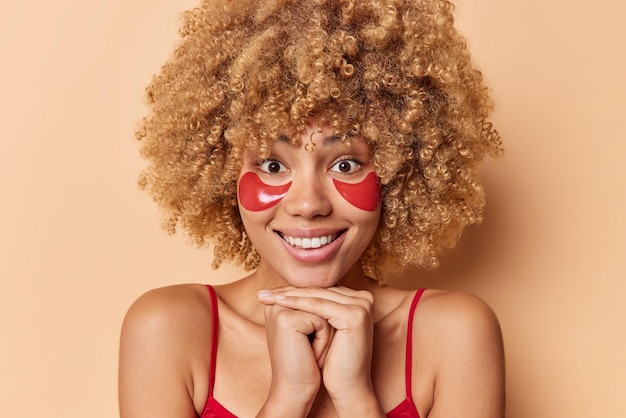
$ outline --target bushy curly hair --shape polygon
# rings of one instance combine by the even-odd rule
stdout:
[[[204,0],[199,7],[184,13],[180,44],[146,89],[150,109],[136,136],[142,140],[141,154],[151,162],[140,178],[140,184],[167,214],[166,227],[173,234],[179,225],[197,245],[214,244],[214,269],[227,259],[253,270],[260,260],[245,232],[236,202],[237,181],[244,148],[257,149],[261,157],[268,155],[273,143],[288,126],[301,133],[312,116],[323,118],[345,140],[358,135],[367,140],[373,152],[375,168],[383,186],[382,214],[378,231],[360,260],[369,274],[380,277],[381,266],[409,266],[436,267],[441,250],[454,246],[464,227],[482,220],[485,194],[477,179],[476,164],[487,153],[498,154],[502,151],[499,136],[487,119],[493,107],[481,73],[473,64],[464,39],[453,27],[453,4],[443,0]],[[298,133],[291,139],[296,145],[300,140]]]

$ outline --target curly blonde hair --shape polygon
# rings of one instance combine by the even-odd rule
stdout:
[[[253,270],[260,260],[245,232],[237,205],[237,181],[244,148],[256,149],[261,157],[268,155],[273,143],[288,126],[301,133],[313,114],[329,123],[345,140],[358,135],[366,139],[372,149],[375,169],[383,188],[382,214],[378,231],[360,260],[369,274],[380,277],[381,266],[408,266],[437,267],[440,252],[455,245],[464,227],[483,220],[484,192],[477,179],[476,164],[487,152],[496,155],[502,151],[499,136],[487,119],[493,107],[480,71],[473,64],[464,39],[453,27],[453,5],[447,0],[204,0],[199,7],[183,14],[180,44],[146,89],[150,110],[136,136],[142,140],[141,154],[151,162],[141,176],[140,184],[167,214],[166,227],[173,234],[179,225],[197,245],[214,244],[214,269],[227,259]],[[291,139],[296,144],[301,140],[297,134]]]

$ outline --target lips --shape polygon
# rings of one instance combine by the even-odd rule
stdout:
[[[282,233],[277,231],[279,236],[283,239],[286,243],[295,248],[302,249],[316,249],[321,248],[333,242],[346,231],[345,230],[334,234],[327,234],[316,236],[301,237],[288,235]]]

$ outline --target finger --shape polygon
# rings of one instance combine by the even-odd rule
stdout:
[[[342,286],[332,287],[327,289],[342,295],[354,298],[363,299],[367,301],[371,304],[375,303],[374,302],[374,297],[372,293],[366,290],[357,290]]]
[[[325,325],[314,332],[313,340],[311,345],[318,367],[322,369],[325,359],[331,344],[334,332],[334,329],[329,325],[327,321],[323,321]]]
[[[271,290],[261,290],[257,292],[257,296],[258,300],[267,305],[270,305],[274,303],[274,299],[273,294]]]
[[[280,332],[295,332],[301,336],[301,341],[306,341],[308,346],[312,347],[315,353],[316,359],[323,355],[323,352],[330,343],[332,337],[333,329],[326,320],[317,315],[301,310],[292,309],[275,304],[273,305],[266,305],[265,309],[266,315],[266,329],[269,334]]]
[[[262,290],[257,293],[258,298],[262,303],[269,304],[276,303],[277,300],[283,300],[288,297],[307,297],[320,298],[330,300],[340,304],[351,305],[355,304],[360,305],[366,309],[373,304],[374,300],[372,293],[364,290],[355,290],[343,287],[321,288],[296,288],[291,287],[287,288],[280,288],[269,290]]]
[[[324,327],[326,321],[320,317],[305,311],[297,310],[275,304],[265,306],[265,320],[266,328],[269,326],[268,332],[273,331],[285,330],[297,332],[307,338],[308,334],[314,333]]]
[[[271,339],[271,335],[281,331],[279,329],[295,331],[301,336],[301,341],[308,339],[308,344],[311,348],[316,362],[320,370],[323,365],[326,354],[328,352],[334,332],[334,330],[327,321],[320,317],[311,313],[300,310],[295,310],[277,305],[266,305],[265,309],[266,323],[266,329]]]
[[[339,303],[328,299],[311,297],[287,296],[279,295],[275,297],[275,305],[309,313],[320,317],[329,322],[332,327],[338,330],[346,330],[359,328],[363,325],[372,323],[372,306],[363,300],[359,303]]]

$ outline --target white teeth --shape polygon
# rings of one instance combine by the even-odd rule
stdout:
[[[323,236],[319,237],[307,238],[291,237],[293,236],[282,235],[283,240],[288,243],[292,246],[297,248],[308,249],[315,248],[320,248],[330,243],[334,240],[334,236],[331,234]]]

